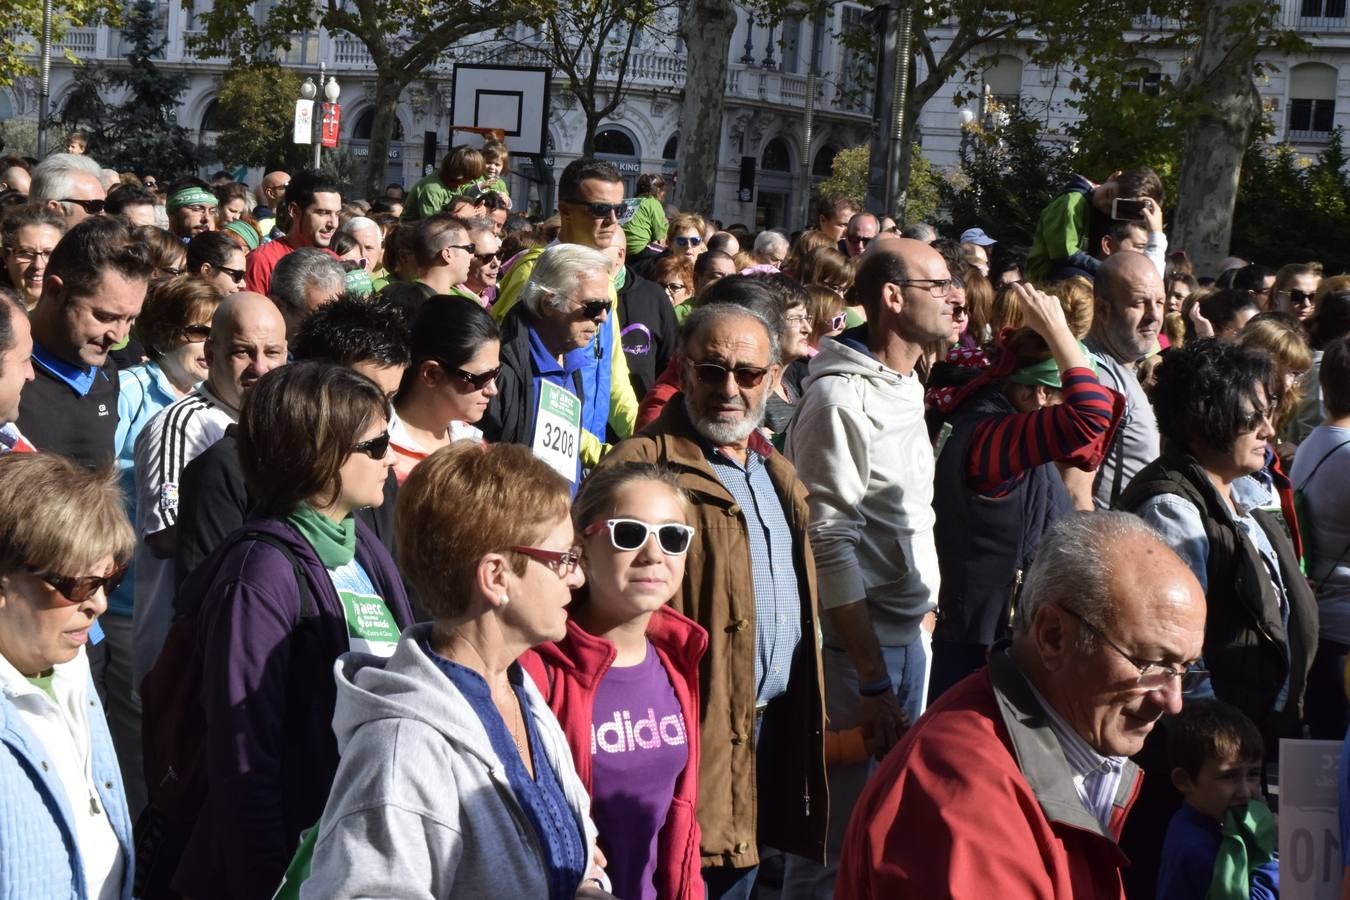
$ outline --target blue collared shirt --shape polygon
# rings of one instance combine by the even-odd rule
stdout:
[[[558,363],[557,358],[545,348],[536,330],[531,325],[528,330],[532,369],[533,374],[531,401],[536,410],[539,404],[540,382],[546,380],[576,394],[582,402],[583,413],[582,428],[586,427],[584,410],[586,398],[579,394],[576,373],[584,370],[588,362],[587,355],[590,351],[589,347],[572,350],[564,355],[562,367]],[[572,483],[574,493],[581,480],[581,461],[578,453],[577,473]],[[530,441],[535,439],[532,431]]]
[[[1104,756],[1091,747],[1052,707],[1031,682],[1027,679],[1028,687],[1046,714],[1048,723],[1058,742],[1072,771],[1075,789],[1086,810],[1109,832],[1116,797],[1121,781],[1126,757]]]
[[[722,452],[705,444],[705,454],[715,474],[740,507],[746,526],[755,596],[756,636],[755,674],[757,705],[763,705],[786,691],[793,655],[801,637],[802,599],[796,571],[793,539],[781,501],[764,464],[764,458],[774,449],[753,435],[744,467]]]
[[[33,362],[41,365],[69,387],[80,396],[86,396],[92,388],[98,375],[102,370],[97,367],[84,367],[69,363],[52,355],[34,341],[32,353]]]

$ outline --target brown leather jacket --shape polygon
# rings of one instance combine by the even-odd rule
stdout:
[[[616,447],[600,465],[629,461],[661,463],[674,470],[693,504],[691,523],[698,529],[687,558],[684,583],[671,605],[706,628],[710,640],[699,670],[702,688],[701,763],[698,818],[702,833],[702,865],[746,867],[758,864],[758,842],[823,862],[828,813],[823,743],[825,721],[815,568],[807,536],[806,491],[790,462],[770,448],[764,464],[777,490],[794,539],[796,572],[802,589],[801,640],[794,655],[787,692],[772,704],[762,724],[759,752],[752,746],[755,710],[755,598],[744,515],[705,458],[702,441],[694,430],[678,394],[649,427]]]

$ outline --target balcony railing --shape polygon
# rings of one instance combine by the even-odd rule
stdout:
[[[1286,142],[1294,144],[1328,144],[1333,134],[1329,131],[1322,131],[1287,129],[1285,137]]]
[[[53,49],[57,53],[67,51],[79,58],[86,59],[92,59],[97,55],[98,32],[97,28],[74,28],[67,31],[61,44]]]

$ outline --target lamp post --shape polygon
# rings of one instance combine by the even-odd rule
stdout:
[[[324,145],[336,146],[336,133],[340,120],[340,108],[336,102],[340,94],[340,87],[335,77],[326,74],[326,65],[321,62],[318,84],[307,76],[300,89],[302,100],[297,104],[296,131],[294,139],[296,143],[314,143],[313,168],[319,169],[321,161],[321,150]],[[322,105],[320,116],[313,116],[313,104],[321,89],[326,102]],[[313,128],[316,118],[320,127],[319,139],[314,139]],[[309,119],[308,134],[302,117],[307,115]],[[302,115],[301,107],[307,108]]]

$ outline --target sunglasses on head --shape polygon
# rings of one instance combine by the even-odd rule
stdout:
[[[352,453],[364,453],[374,460],[382,460],[386,455],[389,449],[391,439],[389,433],[386,431],[374,437],[356,444],[352,448]]]
[[[106,201],[103,199],[93,199],[87,200],[71,198],[62,198],[61,202],[66,203],[73,203],[82,207],[89,215],[97,215],[102,214],[105,210],[105,205]]]
[[[702,242],[702,238],[697,236],[681,236],[674,239],[676,244],[682,247],[699,246]]]
[[[499,366],[480,373],[470,373],[462,369],[454,368],[448,370],[458,379],[470,385],[474,390],[481,390],[496,379],[502,368]]]
[[[725,384],[728,374],[733,375],[738,386],[745,388],[753,388],[759,385],[769,371],[767,367],[739,366],[728,368],[719,364],[707,362],[700,363],[690,361],[697,379],[702,385],[717,386]]]
[[[590,319],[596,319],[610,308],[611,302],[608,298],[602,299],[586,300],[581,302],[580,309],[583,318]]]
[[[104,590],[106,597],[116,590],[128,570],[129,563],[124,562],[117,565],[109,574],[102,576],[63,576],[28,568],[30,573],[57,591],[64,599],[73,604],[83,603],[96,593],[100,588]]]
[[[655,534],[662,551],[669,555],[684,555],[688,549],[695,530],[692,526],[671,523],[658,525],[631,518],[615,518],[593,523],[584,530],[585,536],[591,536],[608,527],[611,545],[619,551],[635,551],[645,545],[651,535]]]

